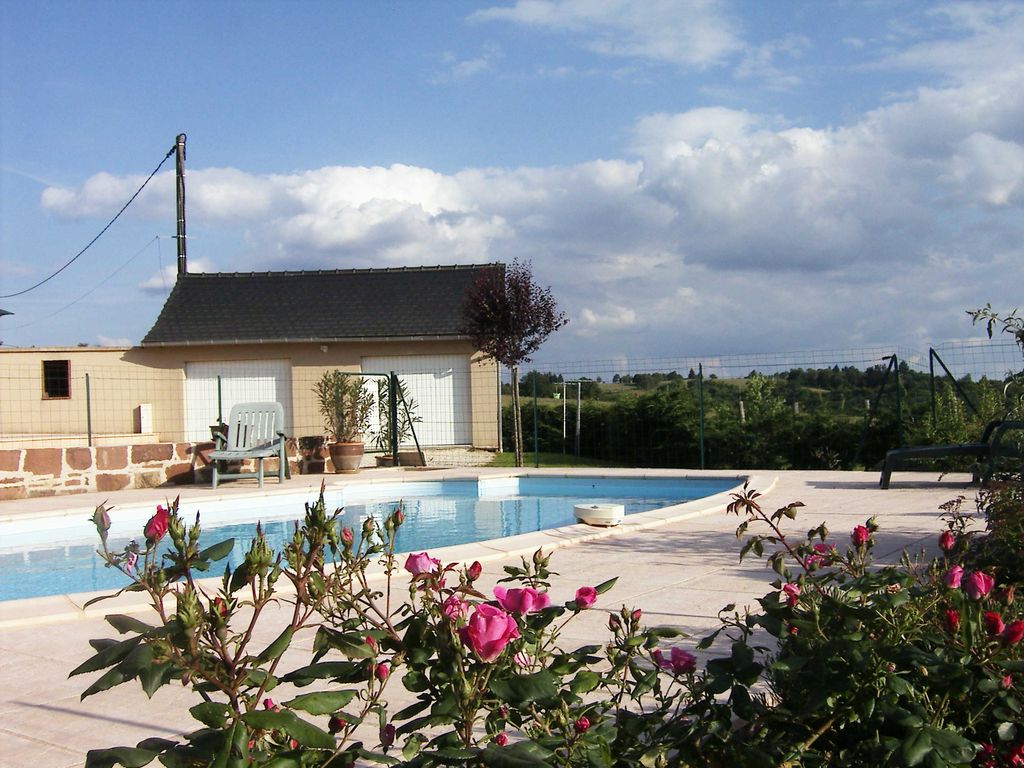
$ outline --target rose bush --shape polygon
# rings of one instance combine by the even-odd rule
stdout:
[[[234,547],[231,541],[199,548],[199,520],[187,527],[173,502],[145,525],[145,548],[132,543],[119,553],[107,549],[108,509],[94,513],[105,562],[133,579],[128,589],[147,593],[155,611],[153,624],[122,615],[107,619],[125,638],[92,641],[97,653],[71,673],[101,673],[83,697],[135,679],[149,695],[172,681],[193,688],[200,700],[190,711],[201,727],[179,739],[147,739],[134,746],[90,751],[87,766],[143,766],[157,758],[166,766],[344,766],[369,762],[415,765],[572,766],[638,766],[1013,765],[1023,753],[1024,609],[1012,591],[977,561],[965,568],[958,559],[967,549],[966,520],[953,509],[938,543],[943,556],[931,562],[906,556],[900,566],[876,567],[871,556],[878,527],[873,518],[853,528],[844,552],[823,524],[794,539],[783,529],[802,504],[764,512],[756,491],[746,489],[735,496],[729,511],[740,516],[741,555],[764,556],[778,577],[755,610],[723,609],[721,627],[696,645],[721,647],[701,669],[696,654],[672,640],[676,629],[644,627],[642,609],[601,605],[614,579],[558,597],[550,584],[549,556],[540,551],[508,567],[490,599],[475,587],[483,567],[443,563],[425,552],[409,555],[400,569],[394,554],[395,532],[405,519],[400,509],[382,520],[366,519],[359,536],[339,525],[339,512],[327,512],[321,492],[281,553],[272,552],[259,530],[243,561],[214,584],[197,580]],[[566,650],[560,640],[565,626],[584,611],[608,610],[608,641]],[[284,653],[303,630],[313,633],[312,655],[304,666],[284,666]],[[258,628],[285,618],[271,643],[253,647]],[[385,691],[399,683],[413,697],[393,710]],[[167,533],[173,549],[159,556],[155,546]],[[406,596],[393,581],[404,570],[409,576]],[[379,584],[368,574],[378,562],[384,571]],[[747,534],[751,526],[767,526],[767,533]]]

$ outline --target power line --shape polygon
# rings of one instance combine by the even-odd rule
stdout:
[[[126,267],[151,246],[155,240],[159,244],[159,236],[155,236],[127,260],[92,288],[50,314],[27,323],[9,328],[9,330],[16,330],[26,328],[51,318],[69,308],[93,293]]]
[[[0,299],[16,297],[29,292],[41,286],[58,275],[85,253],[113,224],[138,196],[163,165],[176,151],[176,146],[173,146],[149,176],[132,196],[117,213],[89,243],[72,258],[52,274],[34,285],[21,291],[5,295],[0,295]]]

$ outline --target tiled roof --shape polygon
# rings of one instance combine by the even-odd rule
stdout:
[[[141,341],[142,346],[321,341],[423,337],[452,337],[461,335],[464,296],[480,270],[504,268],[499,264],[446,266],[351,270],[244,273],[191,273],[179,277],[151,331]]]

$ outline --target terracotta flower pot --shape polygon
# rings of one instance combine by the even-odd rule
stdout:
[[[328,444],[331,460],[336,472],[345,473],[358,473],[364,452],[364,446],[362,442],[338,442]]]

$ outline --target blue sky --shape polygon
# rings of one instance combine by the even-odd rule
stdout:
[[[979,305],[1017,306],[1024,280],[1024,3],[774,2],[531,0],[474,3],[437,1],[424,3],[7,3],[0,6],[0,294],[15,294],[47,276],[82,248],[123,204],[183,131],[188,135],[189,262],[193,272],[445,264],[528,258],[572,320],[537,356],[543,360],[639,358],[896,344],[915,346],[977,335],[962,311]],[[1,300],[0,339],[9,346],[135,343],[151,327],[174,276],[173,164],[169,162],[119,222],[74,265],[39,289]]]

